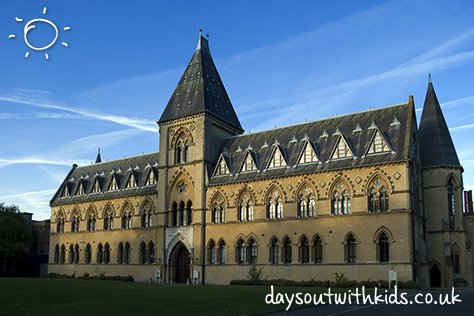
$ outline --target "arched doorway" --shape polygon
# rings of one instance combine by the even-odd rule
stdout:
[[[430,270],[430,287],[441,287],[441,272],[437,264],[433,264],[433,265]]]
[[[190,277],[190,255],[188,249],[180,242],[175,248],[176,253],[174,262],[174,281],[177,283],[186,283]]]

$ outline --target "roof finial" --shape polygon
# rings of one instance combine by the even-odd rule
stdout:
[[[429,83],[432,83],[431,78],[431,73],[429,73]]]
[[[199,31],[199,35],[201,38],[202,34],[201,36],[202,32],[202,28],[200,28]]]
[[[100,163],[101,161],[100,151],[100,147],[98,147],[98,152],[95,163]]]
[[[209,39],[209,33],[207,31],[206,38],[208,41]]]

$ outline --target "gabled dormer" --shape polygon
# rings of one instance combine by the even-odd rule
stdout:
[[[144,185],[146,186],[150,185],[154,185],[157,183],[157,179],[155,169],[149,164],[145,169],[146,180]]]
[[[96,176],[93,183],[91,193],[98,193],[102,192],[103,180],[103,178],[98,176]]]
[[[254,151],[247,149],[244,153],[244,159],[242,164],[240,168],[240,172],[257,171],[258,169],[258,161],[256,153]]]
[[[89,180],[83,179],[79,179],[78,184],[78,186],[76,190],[76,194],[74,195],[85,195],[87,191],[88,181]]]
[[[288,164],[286,157],[284,153],[285,153],[284,149],[279,145],[275,143],[274,147],[272,151],[271,157],[268,164],[267,165],[267,169],[270,168],[286,167]]]
[[[348,141],[342,133],[340,133],[330,156],[330,160],[339,159],[350,158],[354,157],[354,153]]]
[[[303,147],[299,155],[298,160],[298,164],[304,164],[314,162],[318,162],[319,160],[315,147],[312,142],[308,139],[305,142]]]
[[[231,174],[231,169],[230,158],[227,156],[223,154],[221,154],[217,163],[214,171],[213,176],[226,175]]]
[[[126,181],[125,188],[136,188],[138,183],[139,174],[135,170],[131,170],[131,167],[128,172],[128,178]]]
[[[109,186],[107,190],[108,191],[114,191],[119,189],[120,187],[120,175],[114,172],[111,174],[111,178]]]
[[[365,155],[377,154],[382,153],[387,153],[392,152],[392,149],[387,139],[381,130],[377,127],[374,127],[375,130],[372,136],[366,151]]]

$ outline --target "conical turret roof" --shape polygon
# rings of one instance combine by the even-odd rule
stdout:
[[[445,120],[439,103],[434,90],[433,85],[430,78],[425,99],[419,130],[421,157],[423,167],[446,166],[460,166],[459,160],[454,146]]]
[[[159,121],[160,124],[167,121],[186,116],[199,113],[206,112],[224,121],[243,133],[241,125],[228,96],[211,56],[208,44],[208,39],[202,37],[200,32],[198,44],[193,56],[179,82],[164,111]]]

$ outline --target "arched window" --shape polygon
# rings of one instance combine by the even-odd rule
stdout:
[[[122,229],[131,229],[132,227],[132,220],[133,212],[130,206],[131,205],[126,205],[123,212],[122,219]]]
[[[175,202],[173,202],[172,207],[172,226],[177,226],[178,224],[178,212],[177,203]]]
[[[238,239],[240,240],[237,243],[237,253],[236,257],[237,259],[237,263],[243,263],[247,262],[247,251],[245,243],[242,239]]]
[[[216,262],[216,248],[215,243],[212,239],[209,244],[208,253],[208,262],[211,264],[215,264]]]
[[[184,147],[182,142],[179,142],[177,147],[176,156],[176,163],[180,163],[183,162],[183,151]]]
[[[218,253],[219,263],[221,264],[225,264],[226,262],[226,245],[224,241],[222,239],[219,243]]]
[[[225,221],[225,205],[224,200],[221,195],[219,195],[214,203],[212,213],[212,222],[215,223],[224,223]]]
[[[314,251],[314,262],[317,263],[322,263],[323,259],[323,245],[320,236],[316,236],[314,239],[313,245]]]
[[[131,251],[130,244],[127,242],[126,242],[124,251],[125,261],[124,263],[129,264],[131,261]]]
[[[190,201],[188,201],[186,207],[186,225],[191,225],[192,223],[192,202]]]
[[[291,263],[292,261],[292,245],[290,240],[288,237],[284,239],[283,244],[283,262],[287,264]]]
[[[242,195],[242,200],[240,205],[239,212],[238,220],[242,222],[248,221],[252,221],[254,217],[253,204],[253,203],[248,192],[247,192]]]
[[[190,143],[185,134],[183,132],[178,138],[178,142],[176,146],[176,156],[175,160],[177,164],[187,162],[190,160],[190,152],[189,154],[190,148]]]
[[[301,192],[299,200],[299,214],[297,214],[301,217],[313,217],[315,213],[315,204],[314,197],[312,191],[312,190],[309,186],[305,186]]]
[[[279,245],[278,240],[276,237],[271,240],[270,257],[270,263],[274,264],[278,264],[279,262]]]
[[[455,206],[455,200],[454,187],[452,179],[451,178],[448,182],[447,190],[448,204],[448,213],[449,225],[450,229],[454,229]]]
[[[55,264],[59,263],[60,259],[60,254],[59,245],[56,245],[54,249],[54,262]]]
[[[280,193],[276,190],[272,191],[272,196],[269,201],[267,207],[267,218],[270,219],[282,219],[283,217],[283,201],[281,198]]]
[[[104,263],[107,264],[110,262],[110,247],[108,243],[106,243],[104,247],[104,253],[103,260],[104,258]]]
[[[65,221],[64,219],[64,215],[62,211],[59,212],[57,219],[57,227],[56,232],[59,233],[64,233],[64,225]]]
[[[153,262],[154,264],[154,260],[155,252],[154,245],[152,241],[151,240],[148,244],[148,263],[152,264]]]
[[[145,242],[142,241],[140,244],[139,249],[139,261],[142,265],[143,264],[147,262],[147,254]]]
[[[356,241],[353,235],[351,234],[347,236],[345,246],[345,261],[348,263],[355,263],[356,261]]]
[[[78,264],[79,260],[79,250],[80,252],[79,245],[77,244],[75,245],[74,258],[74,263],[77,264]]]
[[[386,187],[383,182],[380,178],[376,178],[369,184],[369,192],[368,196],[369,212],[387,212],[389,207],[389,203],[388,194]]]
[[[305,237],[304,236],[301,240],[300,247],[300,262],[303,263],[309,263],[310,252],[309,249],[309,243],[307,238]]]
[[[345,186],[344,182],[338,182],[340,183],[336,186],[332,195],[332,214],[335,215],[341,215],[350,214],[350,198],[349,193]]]
[[[190,161],[189,160],[189,141],[186,140],[186,141],[184,145],[184,157],[183,161],[186,162]]]
[[[100,242],[97,248],[97,263],[99,264],[103,263],[103,247],[101,243]]]
[[[74,246],[72,243],[69,248],[69,262],[71,265],[74,261]]]
[[[60,263],[63,264],[65,263],[66,252],[66,248],[64,244],[61,247],[60,259]]]
[[[389,262],[389,241],[387,235],[383,232],[379,235],[378,242],[379,262],[382,263]]]
[[[104,213],[104,230],[113,230],[113,211],[109,205]]]
[[[145,228],[147,227],[151,227],[152,225],[152,206],[150,202],[148,200],[144,205],[142,210],[141,219],[141,227]]]
[[[90,264],[91,262],[91,248],[90,244],[87,244],[85,251],[85,262],[86,264]]]
[[[96,229],[96,214],[94,210],[91,210],[89,213],[87,220],[87,231],[95,231]]]
[[[257,263],[258,255],[258,250],[256,241],[254,239],[250,239],[249,242],[249,252],[250,258],[249,263],[253,264]]]
[[[125,262],[124,247],[122,242],[120,242],[118,246],[117,253],[118,254],[117,258],[117,262],[120,264],[126,263]]]
[[[184,225],[184,217],[185,205],[184,201],[181,201],[179,205],[178,218],[178,224],[179,226]]]
[[[80,219],[80,215],[78,210],[76,210],[72,216],[71,221],[71,232],[79,232]]]

